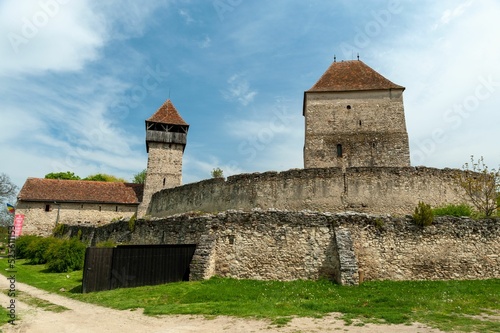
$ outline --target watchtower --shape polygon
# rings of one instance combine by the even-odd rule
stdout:
[[[182,164],[183,154],[187,141],[187,135],[189,126],[182,118],[169,98],[146,122],[146,148],[148,155],[148,159],[143,198],[142,202],[139,207],[138,215],[143,216],[146,212],[153,194],[163,189],[175,187],[182,184]]]
[[[370,167],[374,166],[401,167],[410,165],[408,134],[406,128],[402,95],[405,88],[390,81],[359,60],[336,62],[335,60],[312,88],[304,92],[303,112],[305,125],[304,168],[338,167]]]

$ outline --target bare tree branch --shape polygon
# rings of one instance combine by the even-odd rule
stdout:
[[[479,158],[477,162],[474,160],[474,156],[471,156],[471,163],[465,163],[463,167],[465,172],[460,173],[458,177],[458,181],[461,187],[464,189],[467,196],[478,211],[486,216],[492,216],[500,207],[500,199],[499,195],[500,189],[500,170],[490,169],[488,167],[484,162],[483,157]]]
[[[0,199],[8,199],[14,197],[15,197],[16,194],[18,189],[16,185],[15,184],[11,182],[10,177],[4,173],[0,173]]]

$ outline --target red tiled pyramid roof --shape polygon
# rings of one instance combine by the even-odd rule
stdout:
[[[330,92],[339,91],[383,90],[394,89],[405,89],[405,88],[390,81],[361,61],[357,60],[351,61],[333,62],[330,66],[317,82],[306,92],[317,92],[326,91]]]
[[[107,203],[124,204],[137,204],[142,200],[143,184],[136,184],[116,182],[87,181],[79,180],[62,180],[35,178],[28,178],[19,193],[18,200],[23,201],[77,202]]]
[[[188,125],[182,118],[169,98],[147,121],[149,122],[153,122],[174,125],[181,125],[186,126]]]

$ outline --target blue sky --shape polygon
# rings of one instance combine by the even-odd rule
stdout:
[[[470,155],[483,156],[488,166],[497,167],[500,163],[500,154],[496,140],[500,121],[500,19],[500,3],[494,0],[436,1],[339,1],[162,0],[152,1],[112,0],[102,1],[80,0],[0,0],[0,172],[6,173],[20,187],[27,177],[42,177],[48,172],[72,171],[81,176],[102,172],[128,179],[146,167],[144,120],[153,114],[169,96],[190,127],[184,160],[183,181],[187,183],[210,177],[210,170],[221,167],[226,176],[238,173],[301,168],[304,131],[302,112],[303,92],[312,86],[334,59],[351,60],[359,52],[361,59],[392,81],[406,87],[404,95],[407,127],[409,133],[412,165],[460,168]]]

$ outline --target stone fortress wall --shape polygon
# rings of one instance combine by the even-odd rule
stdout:
[[[232,209],[249,211],[254,208],[267,209],[271,208],[294,211],[309,210],[324,212],[336,212],[353,211],[374,214],[388,214],[400,216],[412,213],[420,200],[434,207],[467,202],[464,192],[456,183],[456,177],[460,170],[452,169],[439,169],[423,167],[362,167],[358,168],[346,168],[344,173],[342,168],[296,169],[280,172],[271,172],[235,175],[224,179],[211,179],[163,190],[154,194],[147,214],[153,217],[165,217],[170,215],[188,212],[220,212]]]
[[[249,212],[237,211],[228,211],[216,214],[186,214],[157,219],[136,221],[135,228],[131,231],[127,221],[116,222],[96,228],[77,226],[68,227],[66,236],[77,235],[80,230],[83,240],[93,245],[99,242],[110,240],[127,244],[197,244],[191,267],[191,280],[205,279],[215,275],[226,277],[271,280],[282,280],[327,278],[346,285],[358,284],[360,278],[364,280],[423,280],[500,278],[500,224],[498,219],[474,220],[466,218],[437,217],[433,225],[424,228],[416,226],[411,218],[369,215],[360,213],[341,213],[337,214],[306,211],[299,212],[255,209]]]

